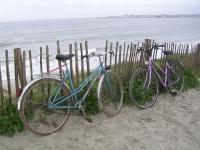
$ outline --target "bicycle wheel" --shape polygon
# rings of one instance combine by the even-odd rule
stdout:
[[[112,71],[108,71],[107,73],[107,77],[105,74],[100,80],[99,85],[98,95],[100,108],[106,114],[111,117],[119,113],[120,110],[123,102],[123,92],[122,85],[121,81],[117,75],[117,74]]]
[[[150,74],[149,69],[145,69],[141,68],[141,69],[136,70],[134,74],[132,76],[129,82],[129,94],[130,98],[136,105],[138,107],[142,109],[148,108],[150,107],[156,102],[159,91],[159,86],[157,78],[153,72],[149,75]],[[151,80],[150,78],[151,75]]]
[[[26,90],[22,96],[20,110],[20,116],[23,123],[25,127],[34,133],[41,135],[46,135],[50,134],[54,132],[63,126],[67,119],[69,114],[69,109],[54,109],[47,107],[51,104],[56,100],[62,99],[60,98],[63,96],[71,94],[67,86],[58,79],[46,77],[45,77],[43,78],[38,79],[31,84],[29,86]],[[65,102],[59,105],[66,106],[67,106],[69,102],[65,100]]]
[[[170,68],[168,68],[168,80],[167,78],[168,85],[171,85],[167,88],[171,91],[169,92],[175,96],[178,95],[182,92],[184,85],[184,71],[183,67],[180,62],[173,62],[170,64]]]

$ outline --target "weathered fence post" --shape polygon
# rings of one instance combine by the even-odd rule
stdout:
[[[49,58],[49,49],[47,45],[46,47],[46,64],[47,74],[51,73],[50,72]]]
[[[40,47],[40,72],[42,76],[43,74],[43,64],[42,62],[43,60],[42,61],[43,57],[42,47]],[[45,88],[44,90],[44,85],[42,85],[42,89],[43,97],[45,94],[44,92]]]
[[[110,56],[110,66],[112,66],[112,53]],[[114,44],[110,43],[110,51],[114,50],[113,49],[112,45]]]
[[[130,50],[129,57],[128,66],[127,73],[128,79],[131,75],[131,69],[130,69],[132,64],[132,60],[133,50],[133,43],[130,44]]]
[[[122,68],[121,67],[121,59],[122,49],[122,45],[120,45],[119,48],[119,55],[118,60],[119,58],[118,63],[118,74],[120,74]]]
[[[136,60],[137,48],[137,44],[134,44],[133,47],[133,53],[134,51],[132,59],[133,64],[131,68],[132,72],[131,73],[133,74],[136,68],[135,67]]]
[[[125,62],[129,61],[128,60],[129,49],[130,45],[128,43],[126,51],[126,55]]]
[[[186,64],[188,59],[188,57],[189,45],[187,43],[186,49],[184,55],[184,66],[188,65]]]
[[[200,43],[198,44],[197,45],[197,56],[196,54],[197,58],[196,63],[196,67],[198,67],[198,73],[200,73]]]
[[[21,88],[24,88],[25,84],[24,76],[23,61],[22,54],[21,53],[21,49],[18,49],[17,54],[17,58],[18,56],[17,61],[17,65],[19,78],[20,80]]]
[[[16,48],[15,50],[14,48],[14,62],[15,74],[15,78],[16,94],[16,98],[18,98],[19,94],[20,94],[22,89],[25,87],[26,83],[26,79],[24,71],[25,71],[24,67],[25,61],[24,63],[25,57],[24,59],[25,55],[24,53],[23,55],[23,59],[22,57],[21,50],[20,48]],[[20,82],[20,87],[19,85]]]
[[[107,53],[108,49],[108,41],[106,40],[105,53]],[[105,66],[107,66],[107,55],[105,55]]]
[[[1,62],[0,65],[0,91],[1,105],[1,109],[3,106],[3,101],[4,97],[3,88],[2,79],[1,66]],[[1,113],[3,113],[3,109],[2,108]]]
[[[149,51],[151,48],[151,40],[149,39],[145,39],[144,49],[145,51]]]
[[[140,63],[139,61],[140,57],[139,59],[139,53],[136,52],[136,64],[136,70],[138,68]],[[136,48],[136,50],[137,52],[138,47],[139,49],[140,44],[138,41]]]
[[[149,51],[151,48],[151,40],[149,39],[145,39],[144,46],[144,51]],[[142,52],[143,57],[142,55],[142,57],[140,61],[141,61],[141,66],[145,65],[144,64],[143,55],[144,57],[146,60],[148,57],[148,53]]]
[[[22,71],[23,69],[23,85],[24,83],[23,88],[24,88],[27,83],[26,76],[26,53],[27,52],[23,51],[23,57],[22,58],[23,66]]]
[[[75,55],[75,62],[76,76],[76,85],[80,84],[79,83],[79,72],[78,59],[78,51],[77,42],[74,43]]]
[[[117,55],[118,51],[118,47],[119,43],[117,41],[116,43],[115,54],[115,58],[114,71],[117,72],[117,59],[118,53]]]
[[[17,54],[18,52],[17,57],[18,57],[17,60],[17,64],[19,77],[21,86],[23,88],[25,85],[26,84],[24,78],[24,62],[23,64],[24,61],[23,56],[24,58],[24,53],[22,56],[21,49],[18,49]]]
[[[80,47],[81,57],[81,74],[82,82],[84,79],[84,60],[82,59],[83,53],[83,47],[82,43],[80,43]]]
[[[72,81],[74,82],[74,78],[73,67],[73,63],[72,65],[73,61],[71,57],[70,62],[70,69]],[[72,53],[72,44],[69,45],[69,51],[71,55]]]
[[[125,66],[124,70],[125,68],[124,75],[125,76],[127,76],[127,72],[129,68],[128,61],[128,57],[130,44],[128,44],[127,46],[126,53],[125,64],[124,68]]]
[[[18,92],[19,88],[19,82],[18,73],[17,64],[18,60],[17,59],[17,53],[18,49],[14,49],[14,62],[15,76],[15,85],[16,93]],[[16,94],[16,98],[18,98],[17,94]]]
[[[59,69],[60,77],[63,75],[60,73],[62,73],[61,62],[62,61],[58,60]],[[57,43],[57,54],[60,54],[60,45],[58,40]]]
[[[30,68],[30,72],[31,80],[33,80],[33,74],[32,61],[32,57],[31,50],[29,50],[29,60]]]
[[[90,72],[90,68],[89,59],[90,58],[86,57],[87,69],[87,73],[89,76]],[[88,43],[89,42],[85,41],[85,47],[86,55],[88,55]]]
[[[8,93],[9,101],[11,104],[11,88],[10,77],[9,64],[8,50],[5,51],[6,63],[6,69],[7,79]]]
[[[125,55],[126,47],[126,43],[124,41],[123,52],[123,64],[125,60]]]
[[[42,53],[42,47],[40,47],[40,72],[42,76],[43,72],[43,68],[42,57],[43,54]]]

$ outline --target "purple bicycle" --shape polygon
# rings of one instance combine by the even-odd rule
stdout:
[[[179,61],[170,59],[170,55],[172,55],[174,51],[163,50],[161,49],[164,54],[166,57],[165,65],[163,69],[159,64],[159,59],[157,63],[153,60],[152,56],[152,52],[154,49],[157,50],[161,48],[161,47],[165,47],[165,45],[161,45],[155,44],[150,50],[146,51],[141,47],[139,48],[137,52],[142,52],[141,55],[146,56],[147,60],[145,60],[145,67],[143,68],[137,69],[132,76],[129,82],[129,95],[131,100],[140,108],[144,109],[150,107],[156,102],[159,92],[159,86],[160,84],[164,87],[168,89],[170,93],[174,96],[179,95],[183,89],[184,81],[184,71],[182,63]]]

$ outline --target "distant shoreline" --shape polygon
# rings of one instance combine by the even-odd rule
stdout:
[[[200,18],[200,14],[189,14],[191,15],[186,14],[172,15],[162,14],[160,15],[128,15],[114,16],[99,17],[97,18]]]

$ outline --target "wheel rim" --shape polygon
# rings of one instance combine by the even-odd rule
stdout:
[[[50,101],[55,100],[62,96],[69,94],[68,90],[64,85],[60,91],[57,95],[55,93],[56,89],[60,84],[61,83],[57,80],[50,79],[46,80],[41,80],[40,82],[36,82],[32,87],[27,90],[23,97],[21,113],[21,117],[25,126],[30,130],[35,133],[42,135],[50,134],[51,133],[57,130],[64,124],[68,117],[69,111],[69,109],[60,109],[52,110],[54,109],[49,109],[48,106],[50,103]],[[63,105],[67,105],[66,101]]]
[[[136,71],[130,81],[129,86],[129,91],[131,100],[140,108],[147,108],[153,105],[155,102],[157,98],[158,92],[158,85],[157,80],[154,74],[152,72],[151,79],[150,81],[149,78],[149,71],[146,70],[148,69],[144,69]]]
[[[109,80],[109,82],[105,76],[101,85],[100,98],[102,109],[108,116],[113,116],[119,113],[122,103],[123,99],[122,86],[121,82],[116,74],[112,72],[107,72],[107,73]],[[110,85],[109,83],[110,81]]]

